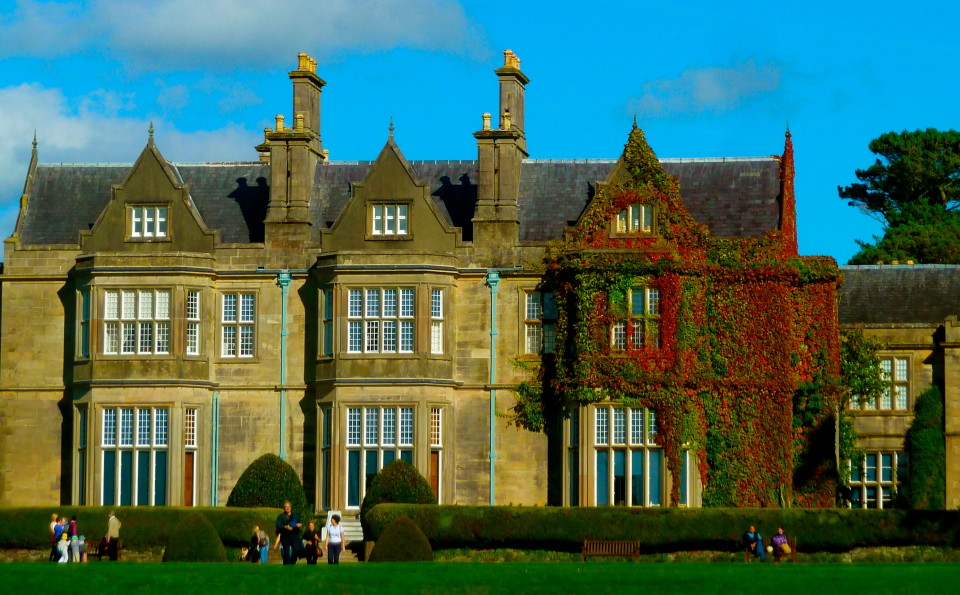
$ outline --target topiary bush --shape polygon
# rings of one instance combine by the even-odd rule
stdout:
[[[202,513],[194,512],[183,517],[174,530],[170,537],[170,541],[163,554],[163,562],[226,562],[226,551],[223,544],[212,523]]]
[[[368,561],[373,562],[410,562],[433,561],[433,551],[428,539],[421,529],[408,517],[403,514],[393,520],[377,541]]]
[[[267,453],[253,461],[241,475],[227,500],[227,507],[263,507],[282,508],[285,501],[289,500],[294,511],[303,516],[309,513],[305,492],[301,481],[295,469],[276,455]]]
[[[437,504],[437,499],[427,481],[414,466],[401,459],[397,459],[381,469],[373,479],[361,504],[361,521],[365,535],[368,534],[366,520],[368,511],[378,504],[384,503]]]
[[[906,435],[905,444],[908,457],[909,471],[908,478],[901,487],[900,499],[907,507],[915,509],[946,509],[945,494],[946,481],[945,477],[946,459],[944,429],[944,414],[943,397],[936,386],[932,386],[918,396],[915,405],[915,417]]]

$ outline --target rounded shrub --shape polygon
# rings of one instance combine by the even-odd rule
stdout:
[[[191,512],[182,518],[171,535],[163,556],[163,562],[226,562],[226,552],[223,544],[212,523],[202,514],[198,512]]]
[[[368,562],[390,562],[433,561],[433,551],[428,539],[421,529],[408,517],[404,515],[400,515],[390,524],[377,541]]]
[[[361,521],[366,535],[367,528],[366,521],[367,513],[375,506],[382,503],[436,504],[437,500],[427,481],[414,466],[401,459],[397,459],[381,469],[373,479],[361,504]]]
[[[243,507],[247,508],[260,507],[282,508],[285,501],[290,501],[294,510],[302,516],[309,512],[303,485],[295,469],[276,455],[269,453],[263,455],[252,462],[240,476],[227,501],[227,507]]]

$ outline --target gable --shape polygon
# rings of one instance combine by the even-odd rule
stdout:
[[[449,253],[456,248],[456,233],[451,224],[451,218],[442,200],[435,200],[429,183],[420,179],[410,163],[405,159],[391,136],[376,160],[366,172],[362,181],[351,184],[351,194],[331,229],[324,231],[324,243],[346,251],[381,251],[410,250]]]
[[[167,252],[213,252],[215,235],[207,229],[190,198],[188,188],[161,156],[151,140],[135,164],[129,170],[121,183],[112,187],[109,201],[90,230],[80,230],[80,249],[86,253],[109,252],[117,253],[124,252],[144,254]]]

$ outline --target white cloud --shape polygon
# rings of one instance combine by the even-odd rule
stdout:
[[[646,83],[640,96],[628,101],[628,111],[648,117],[660,117],[681,114],[694,114],[704,112],[721,113],[739,108],[744,102],[778,91],[781,83],[781,68],[775,64],[758,65],[752,60],[727,68],[714,67],[688,70],[675,79],[662,79]]]
[[[0,236],[5,239],[11,233],[14,220],[10,218],[9,209],[15,208],[21,194],[30,159],[33,134],[37,130],[39,162],[66,162],[134,162],[147,142],[148,120],[118,114],[117,101],[124,106],[133,101],[132,97],[115,98],[101,90],[69,102],[60,89],[46,88],[37,83],[0,88],[0,137],[0,161],[6,165],[0,172]],[[258,133],[237,126],[205,131],[183,132],[162,120],[154,120],[156,144],[166,158],[172,161],[255,160],[256,154],[253,148],[261,140]]]
[[[488,52],[480,27],[470,21],[457,0],[325,0],[321,1],[281,0],[265,3],[242,0],[155,0],[149,3],[124,0],[96,0],[85,10],[77,5],[21,0],[15,13],[0,24],[0,56],[21,55],[44,57],[82,47],[118,53],[124,61],[148,68],[186,70],[198,65],[231,68],[271,65],[279,61],[290,61],[302,50],[323,61],[347,50],[372,51],[401,47],[447,51],[484,59]]]
[[[256,105],[262,103],[263,99],[251,89],[243,87],[237,87],[235,86],[231,88],[229,93],[218,102],[218,106],[222,113],[232,112],[248,106]]]
[[[0,56],[29,56],[45,58],[57,57],[80,47],[97,36],[97,27],[79,3],[40,2],[33,0],[18,0],[16,10],[5,15],[0,14]]]
[[[157,80],[157,84],[160,88],[157,98],[157,104],[163,108],[175,112],[181,110],[189,104],[190,98],[190,92],[188,86],[181,84],[168,86],[162,81]]]

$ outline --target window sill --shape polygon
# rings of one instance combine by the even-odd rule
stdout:
[[[168,243],[172,242],[172,238],[170,236],[156,237],[136,237],[130,236],[125,239],[125,242],[130,243]]]
[[[413,234],[403,234],[399,235],[395,234],[385,235],[376,235],[368,233],[364,238],[368,241],[409,241],[414,239]]]

